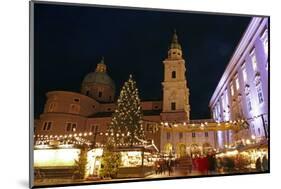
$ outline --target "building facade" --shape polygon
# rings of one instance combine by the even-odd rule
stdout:
[[[184,59],[181,45],[175,31],[167,54],[167,58],[163,61],[164,69],[164,76],[162,84],[163,88],[163,99],[159,101],[141,101],[141,106],[143,113],[143,128],[145,133],[146,139],[153,142],[160,152],[168,154],[172,153],[178,156],[184,156],[188,154],[201,154],[207,152],[209,149],[216,148],[222,144],[220,135],[230,137],[231,131],[224,131],[218,132],[214,130],[207,130],[202,128],[210,123],[214,123],[213,119],[205,120],[191,120],[190,115],[189,92],[188,84],[186,78],[186,63]],[[108,127],[111,121],[111,117],[117,105],[116,103],[115,84],[107,72],[107,67],[103,59],[97,65],[95,70],[86,75],[82,83],[80,93],[67,91],[52,91],[47,93],[47,100],[45,104],[44,111],[36,121],[35,136],[40,137],[44,136],[60,138],[76,135],[82,136],[93,143],[97,147],[105,145],[108,134]],[[214,119],[220,121],[233,119],[234,113],[230,114],[223,114],[224,117],[218,117],[217,111],[224,112],[222,108],[216,108],[219,106],[226,106],[218,102],[223,99],[213,97],[212,110],[217,110],[212,114],[215,115]],[[198,124],[201,129],[191,129],[187,130],[184,128],[192,127]],[[230,90],[223,94],[230,99]],[[263,93],[264,103],[267,101],[267,96]],[[266,91],[266,86],[262,85],[262,91]],[[260,78],[264,79],[263,73],[259,73]],[[239,86],[243,86],[243,84],[239,82]],[[236,112],[236,116],[241,115]],[[218,92],[220,97],[222,93]],[[225,132],[230,134],[226,135]]]
[[[221,148],[231,145],[237,141],[249,138],[254,138],[258,140],[266,139],[268,136],[268,102],[269,98],[268,93],[268,79],[269,75],[268,56],[268,18],[258,17],[253,17],[248,27],[240,41],[234,53],[213,94],[209,104],[212,114],[214,120],[218,122],[225,122],[223,121],[236,122],[244,119],[248,124],[247,128],[238,132],[228,131],[216,131],[218,147]]]

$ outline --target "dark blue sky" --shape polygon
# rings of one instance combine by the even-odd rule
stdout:
[[[44,104],[46,100],[45,93],[52,90],[60,90],[79,91],[84,76],[96,67],[102,56],[106,57],[105,62],[108,68],[108,73],[116,83],[118,97],[120,86],[128,79],[129,73],[133,74],[140,92],[141,99],[162,99],[163,61],[166,57],[174,29],[176,29],[182,47],[187,70],[186,76],[190,90],[191,119],[210,118],[208,103],[221,77],[226,66],[251,18],[244,16],[228,16],[187,13],[166,12],[150,10],[137,10],[58,5],[36,3],[34,24],[35,32],[34,50],[35,56],[35,82],[35,118],[42,113]]]

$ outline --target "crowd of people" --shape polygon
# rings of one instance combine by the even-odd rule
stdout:
[[[246,159],[239,155],[230,157],[230,156],[217,157],[213,154],[209,153],[208,155],[195,156],[192,160],[193,170],[197,170],[200,174],[215,174],[232,173],[236,173],[254,171],[259,172],[268,170],[268,160],[266,155],[263,155],[263,157],[258,157],[255,164],[255,169],[252,169],[249,167],[250,161]]]
[[[260,157],[258,157],[255,164],[256,168],[257,171],[259,172],[263,171],[267,171],[268,169],[268,159],[265,154],[262,158]]]
[[[261,156],[263,157],[258,157],[255,163],[255,169],[248,169],[249,162],[246,162],[240,155],[229,157],[231,156],[216,157],[215,153],[209,153],[205,155],[198,155],[200,154],[195,155],[191,158],[190,156],[185,157],[185,165],[187,174],[196,173],[202,175],[222,174],[229,173],[238,173],[243,172],[254,171],[259,172],[268,170],[268,160],[266,155]],[[180,166],[180,159],[173,160],[169,159],[160,159],[155,162],[155,173],[158,174],[166,174],[167,172],[170,177],[172,172],[176,170]]]
[[[193,158],[192,159],[192,170],[196,170],[201,174],[212,174],[216,172],[216,165],[217,167],[216,159],[214,154],[209,154],[207,155],[202,155],[200,156],[198,155]]]
[[[162,158],[157,161],[155,161],[155,172],[156,176],[158,174],[162,175],[163,173],[165,176],[166,172],[167,172],[170,177],[171,174],[174,170],[175,165],[175,161],[170,158],[168,159],[164,159]]]

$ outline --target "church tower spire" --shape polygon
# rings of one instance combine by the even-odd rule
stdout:
[[[185,121],[189,121],[190,117],[189,93],[189,88],[187,87],[187,83],[185,73],[186,72],[185,61],[182,57],[182,48],[179,42],[177,34],[175,30],[174,32],[168,53],[168,57],[163,61],[164,67],[164,81],[162,82],[163,90],[163,109],[161,115],[161,119],[164,121],[178,122]]]
[[[175,29],[174,32],[170,46],[168,53],[168,57],[169,59],[178,60],[182,59],[182,49],[180,44],[178,40],[178,37]]]
[[[181,46],[178,41],[178,37],[175,29],[174,32],[172,40],[170,47],[170,49],[177,49],[181,50]]]

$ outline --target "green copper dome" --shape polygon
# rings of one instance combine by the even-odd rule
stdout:
[[[86,84],[102,84],[111,86],[114,90],[115,89],[115,85],[113,81],[107,73],[103,72],[92,72],[88,74],[87,74],[84,79],[83,82],[84,86]]]
[[[106,70],[106,65],[104,63],[104,59],[102,59],[100,63],[97,66],[95,71],[90,73],[86,75],[83,81],[83,85],[91,84],[89,85],[96,84],[101,84],[108,85],[114,89],[115,89],[115,85],[114,82],[107,73]]]

